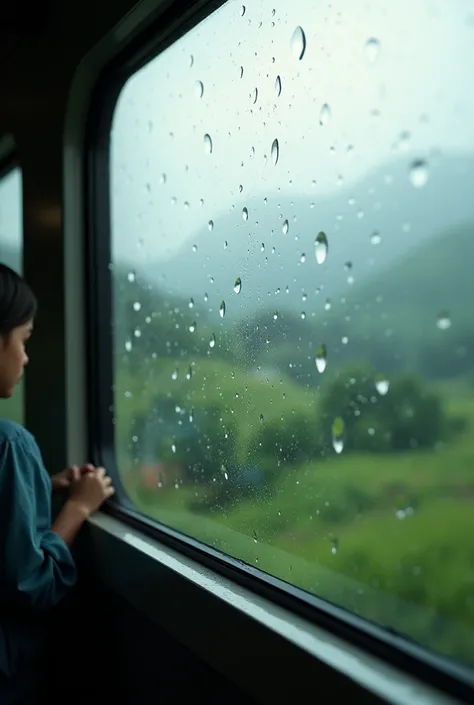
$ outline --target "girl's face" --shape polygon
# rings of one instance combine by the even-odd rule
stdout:
[[[12,330],[9,334],[4,335],[0,335],[0,398],[8,398],[12,396],[15,387],[22,379],[24,368],[28,362],[28,357],[26,353],[26,343],[32,334],[33,326],[33,322],[29,322]]]

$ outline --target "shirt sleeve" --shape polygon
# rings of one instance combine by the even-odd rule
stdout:
[[[9,439],[0,443],[0,592],[13,604],[19,606],[23,605],[38,610],[48,609],[58,603],[75,583],[76,573],[74,562],[70,552],[63,540],[50,529],[51,511],[50,482],[40,457],[39,450],[32,452],[20,441]]]

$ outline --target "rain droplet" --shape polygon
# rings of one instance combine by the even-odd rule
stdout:
[[[172,452],[175,453],[176,453],[176,445],[174,444],[172,444],[171,447]]]
[[[389,391],[390,383],[388,379],[383,376],[378,376],[375,381],[375,386],[377,391],[381,396],[385,396],[388,392]]]
[[[324,307],[326,311],[330,310],[331,308],[331,301],[330,299],[326,299]]]
[[[249,213],[248,215],[248,210],[245,206],[242,211],[242,216],[244,221],[247,221],[248,219]]]
[[[262,423],[264,422],[264,418],[263,414],[260,414],[259,419],[261,424]]]
[[[302,253],[300,257],[300,263],[305,263],[306,259],[306,257],[305,253]]]
[[[258,97],[258,89],[259,88],[255,87],[251,95],[251,100],[254,105],[257,101]]]
[[[244,73],[244,69],[242,65],[240,68],[240,78],[242,78]]]
[[[382,239],[379,232],[378,231],[374,231],[371,236],[370,239],[370,241],[372,245],[379,245]]]
[[[212,334],[209,342],[209,346],[210,348],[214,348],[216,344],[216,338],[214,334]]]
[[[301,312],[300,316],[302,320],[305,320],[306,318],[306,314],[303,310],[303,312]]]
[[[417,188],[425,187],[429,177],[429,171],[427,163],[423,160],[416,160],[411,164],[410,169],[410,179],[413,186]]]
[[[213,145],[212,140],[209,134],[206,133],[204,137],[204,146],[206,153],[211,154],[213,149]]]
[[[141,307],[141,303],[137,301],[138,302],[134,302],[133,307],[133,308],[136,312],[140,311]]]
[[[235,282],[234,287],[234,291],[236,294],[240,294],[242,286],[241,278],[239,277],[238,277]]]
[[[125,349],[127,352],[131,352],[132,348],[132,342],[129,340],[128,339],[125,343]]]
[[[197,81],[195,85],[195,92],[198,98],[202,98],[204,91],[204,86],[202,82],[201,81]]]
[[[224,300],[222,300],[220,305],[219,312],[220,317],[223,318],[224,318],[226,311],[226,305]]]
[[[196,322],[194,322],[189,325],[189,330],[191,333],[195,332],[196,328]]]
[[[192,370],[192,366],[190,365],[186,374],[186,379],[189,380],[192,378],[193,371]]]
[[[273,319],[275,322],[278,318],[278,312],[275,312],[273,315]]]
[[[261,252],[264,252],[265,250],[265,245],[263,242],[261,245]]]
[[[244,16],[244,15],[246,11],[246,8],[243,4],[240,9],[240,16]]]
[[[281,93],[282,87],[281,79],[278,75],[275,81],[275,88],[276,96],[279,97]]]
[[[178,376],[178,369],[174,370],[171,376],[172,380],[175,381],[177,380]]]
[[[208,223],[208,227],[209,231],[212,231],[214,227],[214,223],[213,220],[210,220]]]
[[[344,435],[345,425],[343,420],[341,417],[337,417],[333,423],[332,428],[332,441],[333,447],[336,453],[339,454],[343,451],[344,445]]]
[[[326,235],[322,230],[318,235],[316,239],[315,246],[315,251],[316,259],[318,264],[323,264],[326,259],[328,252],[328,243]]]
[[[288,232],[289,228],[289,224],[288,220],[285,220],[283,223],[282,227],[282,231],[285,236]]]
[[[306,39],[305,34],[301,26],[298,26],[294,31],[290,41],[292,51],[295,57],[300,61],[303,57],[305,52],[306,46]]]
[[[191,310],[194,306],[194,299],[192,298],[191,297],[188,305]]]
[[[322,105],[320,112],[319,121],[321,126],[324,126],[328,124],[331,118],[331,111],[329,105],[326,103]]]
[[[195,253],[196,253],[198,248],[197,249],[197,245],[193,245],[192,248],[192,252]]]
[[[279,157],[279,144],[278,139],[275,139],[272,144],[271,149],[271,155],[274,166],[275,165],[277,164]]]
[[[366,41],[365,49],[367,57],[370,62],[374,62],[377,58],[380,51],[380,42],[375,38],[371,38]]]
[[[128,275],[128,281],[130,282],[134,282],[135,280],[135,273],[133,272],[129,272]]]
[[[330,541],[332,541],[332,545],[331,552],[333,555],[337,554],[339,545],[339,540],[336,538],[335,538]]]
[[[327,366],[327,350],[326,345],[320,344],[317,349],[316,353],[315,362],[318,373],[323,373]]]
[[[446,330],[450,328],[452,324],[452,322],[450,316],[447,312],[442,312],[438,315],[437,320],[437,327],[441,330]]]
[[[189,67],[192,67],[194,63],[194,59],[193,55],[190,55],[189,62]]]

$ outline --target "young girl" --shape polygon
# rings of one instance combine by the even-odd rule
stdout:
[[[44,645],[41,613],[57,605],[75,583],[75,567],[70,548],[83,523],[114,492],[111,482],[104,469],[88,465],[81,468],[74,466],[50,478],[44,467],[40,451],[32,435],[21,426],[11,421],[0,419],[0,703],[35,703],[38,653]],[[24,346],[32,333],[37,304],[34,294],[24,280],[7,266],[0,264],[0,398],[9,398],[20,381],[28,359]],[[51,491],[67,489],[69,496],[55,521],[51,524]]]

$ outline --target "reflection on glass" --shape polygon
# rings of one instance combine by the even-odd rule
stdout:
[[[127,491],[143,512],[268,572],[453,657],[474,664],[474,350],[472,261],[474,257],[474,98],[466,89],[474,59],[474,24],[469,1],[438,4],[382,1],[369,6],[347,1],[332,8],[306,0],[294,3],[255,1],[242,12],[239,4],[231,1],[130,78],[118,99],[111,135],[115,373],[116,456]]]
[[[0,261],[21,274],[22,268],[23,238],[22,197],[22,182],[21,171],[19,167],[15,167],[0,176]],[[9,419],[22,424],[24,415],[23,400],[23,389],[19,389],[9,400],[0,400],[0,417]],[[22,381],[20,387],[24,386]]]

